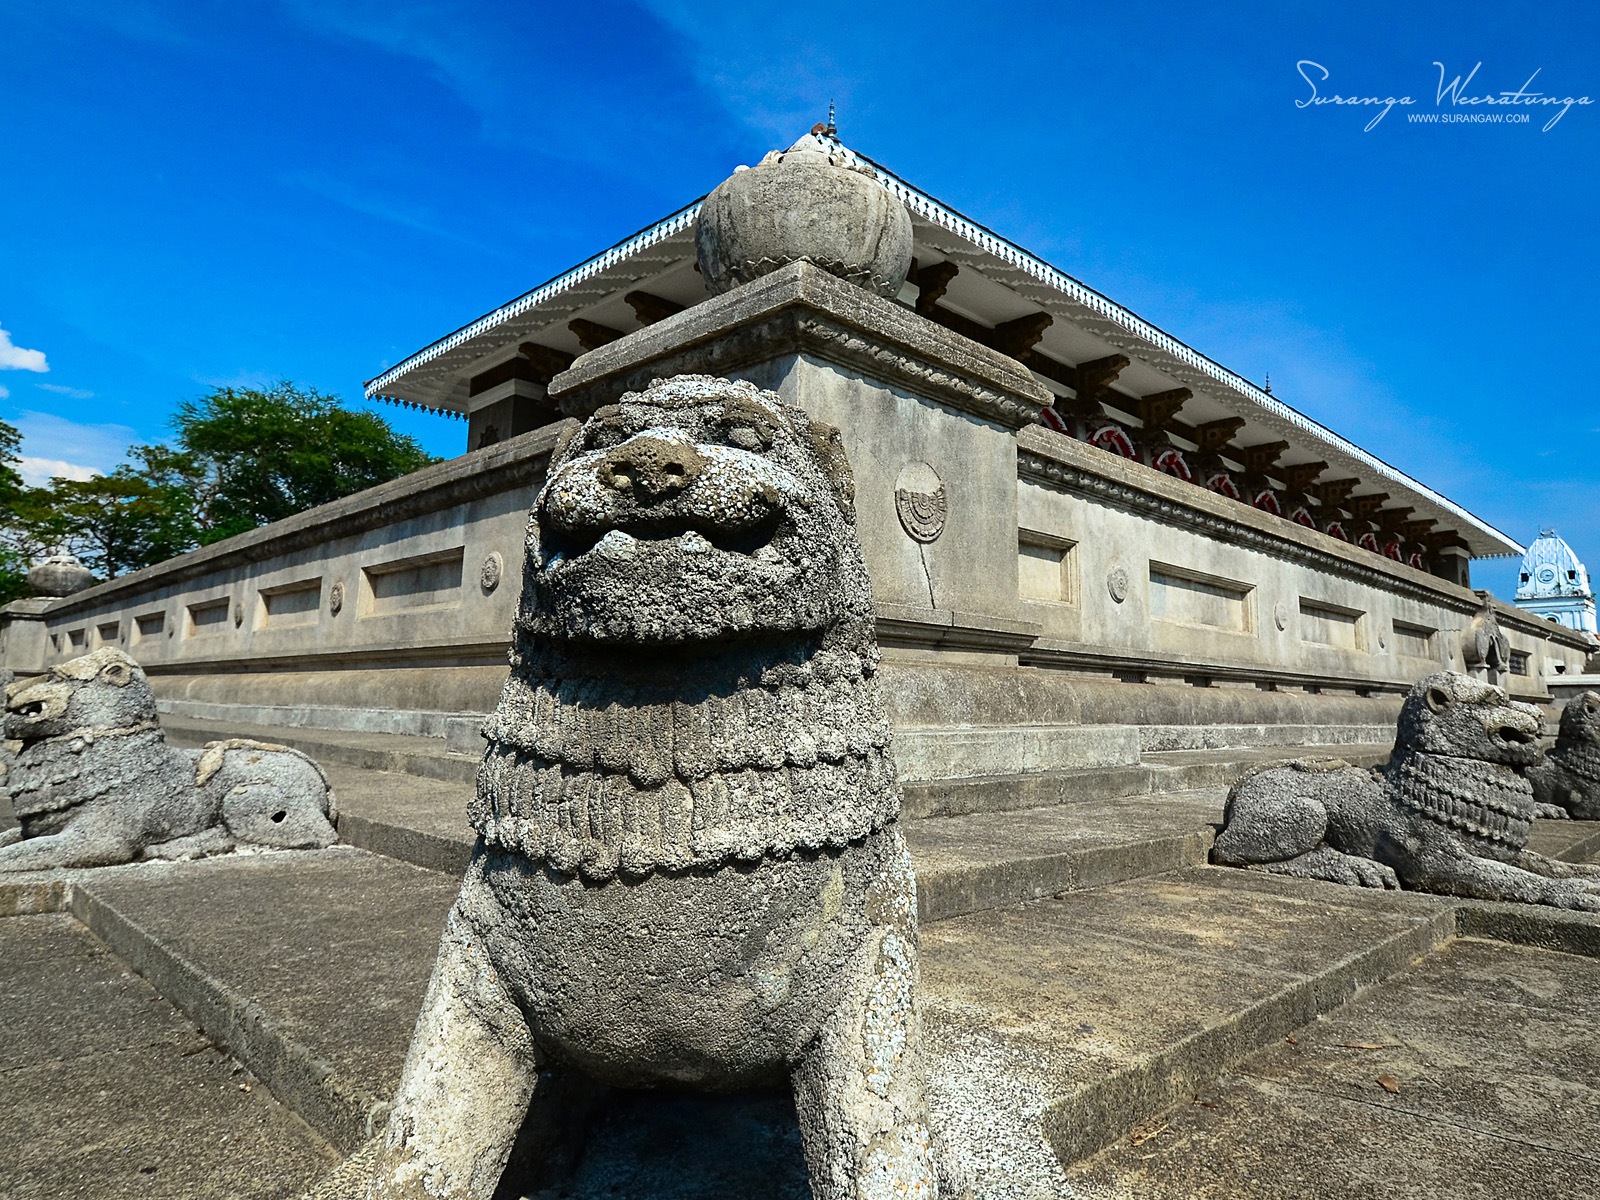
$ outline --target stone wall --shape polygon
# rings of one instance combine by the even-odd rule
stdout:
[[[576,418],[652,377],[694,370],[753,379],[839,428],[854,471],[860,536],[874,590],[890,708],[907,777],[926,778],[1125,764],[1152,750],[1299,742],[1341,743],[1378,737],[1410,682],[1444,666],[1464,670],[1463,636],[1481,605],[1476,593],[1034,425],[1031,418],[1049,396],[1018,362],[800,263],[588,353],[551,382],[550,399]],[[474,749],[478,716],[495,706],[518,592],[526,515],[562,426],[560,422],[56,602],[18,601],[0,619],[0,654],[23,674],[105,644],[121,646],[145,666],[165,710],[174,716],[429,735]],[[1580,674],[1591,645],[1583,636],[1500,604],[1495,609],[1513,656],[1503,682],[1519,697],[1548,704],[1550,679]]]

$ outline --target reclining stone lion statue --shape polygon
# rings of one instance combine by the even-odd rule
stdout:
[[[1600,693],[1588,691],[1570,701],[1562,711],[1555,746],[1527,771],[1540,817],[1600,820]]]
[[[361,1169],[369,1197],[490,1197],[526,1116],[528,1138],[560,1119],[562,1081],[722,1090],[788,1080],[795,1099],[812,1189],[818,1200],[936,1195],[937,1188],[919,1049],[917,914],[912,867],[896,824],[900,797],[878,685],[873,610],[853,516],[853,481],[835,431],[749,383],[680,375],[600,409],[556,452],[531,517],[509,678],[485,730],[488,744],[469,817],[480,836],[447,926],[381,1147]]]
[[[284,747],[244,740],[216,741],[197,751],[168,746],[159,724],[153,693],[139,664],[116,648],[105,647],[49,669],[43,677],[11,684],[6,693],[5,739],[21,743],[6,778],[18,827],[0,834],[0,871],[106,866],[153,858],[183,859],[223,853],[239,847],[320,848],[337,842],[332,792],[320,767],[303,753]]]
[[[1394,751],[1387,765],[1368,771],[1334,759],[1302,760],[1248,772],[1232,788],[1211,857],[1215,863],[1353,885],[1418,890],[1479,899],[1538,903],[1600,912],[1600,868],[1556,862],[1525,849],[1535,811],[1533,786],[1525,773],[1539,755],[1540,716],[1533,707],[1511,701],[1502,689],[1453,672],[1439,672],[1416,683],[1402,705]]]

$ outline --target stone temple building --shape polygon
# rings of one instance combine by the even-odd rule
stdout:
[[[960,782],[1006,774],[1137,767],[1142,752],[1276,740],[1357,741],[1388,722],[1408,684],[1440,666],[1485,671],[1533,702],[1548,703],[1547,677],[1579,673],[1592,640],[1469,590],[1470,559],[1520,554],[1523,547],[1464,507],[825,134],[808,136],[789,151],[874,177],[911,215],[910,274],[877,295],[827,272],[830,214],[810,214],[796,227],[819,248],[720,296],[707,291],[695,250],[699,201],[432,343],[369,383],[368,394],[465,421],[464,454],[399,480],[60,599],[20,603],[5,615],[5,657],[13,670],[30,671],[107,643],[124,647],[144,664],[173,716],[436,737],[468,752],[503,680],[526,515],[552,446],[568,424],[655,377],[690,371],[750,379],[838,427],[857,478],[859,516],[907,778]],[[1496,622],[1508,653],[1484,660],[1474,628]]]
[[[619,397],[680,374],[744,379],[797,406],[836,486],[830,521],[855,519],[882,658],[877,674],[902,795],[899,826],[914,869],[923,1023],[944,1157],[973,1181],[973,1200],[1227,1196],[1456,1196],[1465,1177],[1493,1195],[1590,1196],[1600,989],[1594,914],[1353,887],[1207,865],[1229,788],[1250,768],[1302,757],[1371,766],[1389,759],[1403,695],[1443,667],[1498,683],[1545,711],[1591,687],[1592,624],[1578,629],[1470,588],[1470,560],[1525,552],[1462,506],[843,145],[825,127],[662,221],[421,350],[368,384],[368,394],[464,421],[463,453],[408,476],[106,583],[55,563],[38,595],[0,610],[2,663],[23,676],[100,647],[120,646],[144,668],[171,743],[282,743],[316,758],[336,794],[341,847],[0,878],[0,962],[51,1034],[11,1039],[18,1055],[68,1046],[44,986],[89,977],[86,927],[190,1019],[162,1060],[92,1053],[9,1073],[37,1089],[9,1110],[39,1194],[148,1194],[153,1159],[101,1151],[141,1111],[178,1148],[159,1162],[162,1194],[282,1197],[385,1129],[444,923],[474,850],[482,730],[504,687],[532,504],[558,446]],[[604,1098],[568,1195],[803,1200],[810,1192],[790,1095],[693,1098],[625,1090]],[[190,1116],[217,1098],[293,1110],[293,1129],[268,1144]],[[1538,820],[1528,847],[1574,865],[1600,853],[1600,822]],[[584,685],[572,693],[587,725],[632,745],[649,722]],[[88,1029],[122,1047],[166,1042],[122,1032],[130,1008],[97,984]],[[1456,793],[1423,791],[1415,809],[1490,835]],[[1589,583],[1570,551],[1542,559],[1529,550],[1529,582]],[[790,973],[761,967],[745,979],[754,997],[788,993]],[[764,444],[722,406],[727,447]],[[63,756],[76,756],[105,730],[63,732]],[[591,985],[605,949],[591,955],[562,978]],[[631,556],[656,533],[641,525],[610,548]],[[542,545],[531,578],[582,539]],[[120,1170],[139,1189],[116,1192],[84,1182]],[[643,922],[632,931],[677,953],[683,943]],[[501,1195],[558,1194],[532,1175]],[[739,699],[763,711],[765,676]],[[139,1093],[106,1119],[113,1088]],[[610,824],[641,829],[638,805]],[[35,969],[53,938],[56,970]]]
[[[1541,529],[1538,537],[1528,548],[1522,560],[1515,600],[1517,606],[1569,628],[1593,634],[1597,633],[1595,597],[1586,568],[1565,540],[1552,529]]]

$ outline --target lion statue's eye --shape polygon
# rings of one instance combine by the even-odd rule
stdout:
[[[1438,687],[1429,688],[1426,694],[1426,704],[1432,712],[1439,712],[1450,705],[1451,697],[1445,689]]]

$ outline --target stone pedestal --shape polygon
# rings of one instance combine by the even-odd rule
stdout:
[[[569,416],[581,417],[658,377],[700,372],[752,380],[839,429],[855,475],[857,521],[886,645],[918,649],[1009,660],[1038,634],[1018,600],[1016,430],[1031,422],[1050,396],[1019,363],[935,324],[904,307],[847,284],[805,262],[798,262],[585,356],[551,382],[550,395]]]

